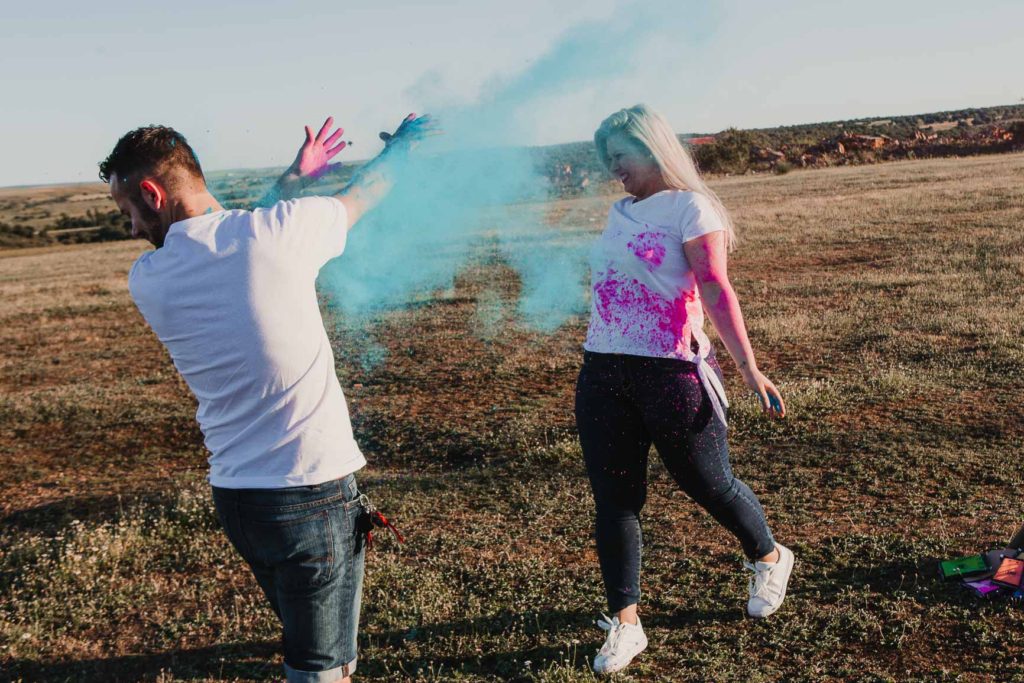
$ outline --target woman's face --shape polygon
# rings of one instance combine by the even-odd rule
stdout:
[[[641,200],[667,188],[658,165],[643,145],[622,133],[614,133],[607,138],[606,149],[610,161],[609,170],[622,182],[626,192]]]

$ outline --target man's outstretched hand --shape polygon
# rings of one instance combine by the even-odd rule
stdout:
[[[315,137],[309,125],[305,126],[306,138],[288,172],[297,176],[306,182],[312,182],[326,174],[335,171],[341,167],[341,163],[329,163],[338,153],[349,144],[345,141],[338,141],[345,130],[339,127],[331,133],[330,130],[333,125],[333,117],[328,117]]]
[[[328,163],[349,143],[338,140],[343,133],[343,129],[339,127],[332,134],[333,117],[328,117],[315,136],[309,126],[305,126],[306,137],[293,163],[255,205],[257,207],[268,207],[281,200],[289,200],[299,196],[304,189],[326,174],[335,172],[341,167],[341,163]]]
[[[418,116],[414,113],[410,113],[402,122],[393,134],[385,131],[379,134],[380,139],[385,142],[385,148],[389,149],[396,145],[411,147],[426,137],[439,134],[440,130],[432,117],[428,115]]]
[[[385,149],[370,161],[360,167],[347,186],[340,192],[339,197],[348,211],[349,225],[354,225],[360,217],[377,205],[389,192],[395,180],[396,167],[401,165],[400,159],[405,158],[405,153],[426,137],[441,133],[434,119],[427,115],[421,116],[410,113],[393,133],[385,132],[380,133],[380,138],[385,142]]]

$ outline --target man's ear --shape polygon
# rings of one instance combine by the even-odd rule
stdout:
[[[141,181],[139,186],[143,200],[149,208],[155,211],[159,211],[165,207],[167,203],[167,195],[165,189],[157,182],[150,179],[146,179]]]

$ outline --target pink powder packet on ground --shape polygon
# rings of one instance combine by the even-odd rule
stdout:
[[[978,595],[983,596],[990,596],[1004,589],[1003,587],[986,578],[985,580],[975,581],[965,581],[964,584],[966,586]]]

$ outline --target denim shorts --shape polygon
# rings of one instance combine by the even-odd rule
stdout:
[[[285,670],[288,682],[329,682],[349,675],[355,670],[357,655],[356,643],[364,569],[365,545],[356,530],[356,519],[361,513],[360,496],[353,474],[317,485],[276,489],[230,489],[213,487],[213,498],[218,516],[232,544],[250,566],[259,584],[283,625]]]

